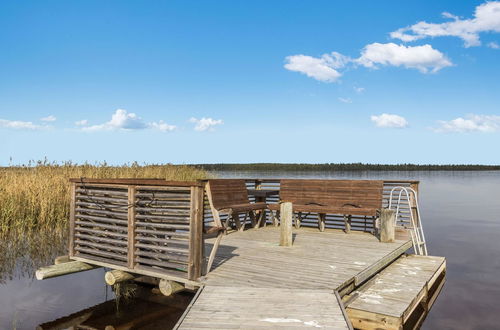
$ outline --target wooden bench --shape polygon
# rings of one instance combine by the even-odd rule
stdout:
[[[246,185],[245,180],[241,179],[214,179],[210,181],[209,179],[206,187],[212,212],[219,218],[221,213],[228,215],[225,225],[226,229],[228,227],[231,220],[235,222],[237,229],[241,231],[244,229],[244,224],[240,223],[239,215],[243,213],[245,214],[245,221],[247,215],[249,216],[253,227],[257,225],[256,221],[258,220],[259,225],[267,207],[265,202],[250,203],[248,196],[248,191]],[[255,211],[262,211],[260,219],[256,219]]]
[[[350,219],[352,215],[370,216],[375,220],[382,205],[383,181],[379,180],[310,180],[282,179],[280,187],[280,202],[291,202],[293,205],[293,211],[298,214],[295,218],[295,225],[299,229],[302,216],[302,213],[318,213],[319,229],[324,232],[326,214],[340,214],[344,215],[346,228],[346,232],[350,232]],[[268,207],[271,211],[279,211],[279,204],[269,204]],[[273,222],[275,218],[274,212],[272,212]]]

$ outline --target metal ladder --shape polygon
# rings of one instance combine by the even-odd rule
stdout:
[[[409,187],[398,186],[391,189],[388,208],[394,210],[396,215],[396,222],[406,222],[409,218],[410,224],[406,228],[410,230],[413,245],[416,255],[428,255],[424,232],[421,221],[417,194],[415,190]],[[402,201],[407,201],[407,207],[403,206]],[[397,194],[397,204],[394,200]]]

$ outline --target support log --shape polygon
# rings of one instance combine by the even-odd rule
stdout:
[[[119,270],[114,270],[106,272],[105,276],[105,280],[108,285],[114,285],[114,284],[134,279],[136,276],[132,274]]]
[[[384,243],[389,243],[395,241],[395,228],[396,216],[394,210],[386,209],[382,209],[380,216],[380,241]]]
[[[181,284],[177,282],[164,279],[161,279],[159,284],[159,288],[161,293],[166,296],[170,296],[176,293],[185,289],[184,285]]]
[[[78,261],[70,261],[72,262],[67,262],[55,265],[40,268],[36,272],[36,276],[37,280],[42,280],[50,278],[69,274],[79,272],[90,270],[99,267],[97,266]]]
[[[292,203],[288,202],[284,202],[280,204],[280,224],[281,228],[280,233],[280,246],[288,246],[286,247],[292,246],[292,227],[293,211],[293,207]]]

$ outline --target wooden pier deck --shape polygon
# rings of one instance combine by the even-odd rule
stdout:
[[[372,234],[359,232],[347,234],[341,231],[335,230],[320,232],[316,229],[302,228],[294,231],[294,242],[292,247],[279,246],[279,228],[267,227],[228,234],[220,246],[212,271],[208,273],[203,282],[204,286],[196,299],[178,323],[178,329],[234,329],[271,328],[321,327],[327,329],[349,329],[348,317],[343,312],[343,305],[338,301],[336,292],[353,288],[372,276],[397,258],[412,246],[410,241],[397,241],[393,243],[382,243]]]

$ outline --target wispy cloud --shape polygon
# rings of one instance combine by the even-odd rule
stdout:
[[[456,133],[479,132],[493,132],[500,131],[500,116],[494,115],[486,115],[470,114],[464,117],[466,118],[460,117],[447,121],[439,121],[439,126],[432,129],[436,132],[445,133],[455,132]]]
[[[360,94],[364,92],[365,90],[365,88],[363,87],[358,87],[354,86],[353,89],[354,89],[356,93]]]
[[[41,118],[40,120],[44,122],[52,122],[56,121],[57,118],[54,116],[53,115],[49,115],[49,116]]]
[[[195,124],[194,130],[199,131],[213,131],[217,125],[222,125],[223,121],[219,119],[217,120],[211,118],[207,118],[203,117],[204,118],[198,119],[193,117],[189,119],[190,122]]]
[[[22,121],[12,120],[0,119],[0,127],[5,128],[23,130],[37,130],[42,129],[49,128],[49,126],[43,125],[37,125],[30,121]]]
[[[167,132],[175,130],[177,127],[174,125],[170,125],[161,120],[157,122],[155,122],[149,123],[148,126],[154,129],[155,129],[159,130],[163,132]]]
[[[349,104],[353,102],[352,101],[350,98],[346,98],[338,97],[338,99],[340,102]]]
[[[84,126],[88,125],[89,121],[85,119],[77,121],[75,123],[76,126]]]
[[[495,49],[500,49],[500,45],[496,42],[490,42],[486,45],[490,48]]]
[[[370,118],[372,122],[374,122],[377,127],[386,128],[404,128],[408,126],[408,122],[404,117],[394,114],[390,114],[384,113],[380,115],[372,115]]]
[[[474,17],[469,19],[462,19],[447,12],[442,13],[442,17],[453,20],[442,23],[429,23],[422,21],[410,26],[399,29],[389,34],[393,38],[399,39],[405,42],[409,42],[429,37],[453,36],[463,39],[465,47],[478,46],[481,44],[479,34],[486,32],[500,32],[500,1],[489,1],[480,5],[475,8]]]
[[[161,120],[157,122],[152,122],[148,123],[144,122],[142,118],[138,116],[134,113],[130,113],[123,109],[117,109],[109,121],[102,124],[88,126],[88,120],[82,120],[75,122],[76,125],[81,127],[82,130],[90,132],[95,131],[130,130],[128,131],[136,130],[140,130],[150,128],[159,130],[165,132],[174,130],[176,127],[168,124]]]
[[[336,52],[333,52],[329,54],[325,54],[318,58],[306,55],[294,55],[286,57],[285,60],[286,64],[283,66],[288,70],[302,73],[319,81],[326,82],[335,82],[341,77],[341,73],[336,70],[342,68],[350,61],[350,59]]]

